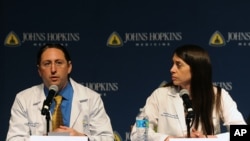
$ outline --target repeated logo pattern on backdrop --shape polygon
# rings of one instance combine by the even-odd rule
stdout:
[[[11,7],[19,13],[13,13],[6,8],[4,10],[2,19],[4,27],[1,31],[1,55],[3,59],[2,65],[5,66],[1,69],[3,80],[1,90],[3,97],[2,107],[3,115],[3,122],[0,140],[4,140],[7,132],[11,106],[17,92],[24,89],[41,82],[37,72],[35,63],[36,59],[36,52],[39,46],[49,43],[60,43],[67,47],[72,57],[73,63],[73,71],[71,75],[75,80],[88,87],[100,93],[105,105],[106,110],[110,116],[116,141],[129,141],[130,131],[140,107],[144,106],[147,97],[151,94],[153,90],[163,85],[171,80],[169,71],[172,64],[172,51],[178,46],[182,44],[191,43],[199,44],[209,51],[213,66],[213,81],[215,85],[218,85],[226,89],[236,101],[239,109],[243,114],[246,119],[249,114],[248,103],[250,99],[248,92],[249,79],[250,66],[249,68],[250,36],[249,28],[250,20],[247,18],[250,11],[247,6],[250,2],[238,4],[232,10],[233,2],[228,1],[222,2],[214,1],[218,6],[212,5],[212,1],[199,3],[182,1],[181,7],[177,2],[162,1],[157,3],[152,1],[127,1],[117,5],[111,0],[105,2],[100,0],[95,1],[83,2],[79,0],[78,2],[55,1],[51,1],[49,5],[45,2],[32,7],[28,6],[33,1],[25,2],[16,1],[18,6]],[[53,6],[58,8],[58,4],[61,9],[68,9],[63,11],[50,10]],[[11,5],[14,3],[4,0],[3,5]],[[28,11],[30,7],[34,12]],[[43,19],[45,16],[49,23]]]

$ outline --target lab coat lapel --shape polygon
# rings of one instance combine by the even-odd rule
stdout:
[[[70,120],[70,127],[73,127],[76,121],[79,116],[81,109],[80,103],[79,100],[75,100],[77,101],[72,101],[71,115]]]

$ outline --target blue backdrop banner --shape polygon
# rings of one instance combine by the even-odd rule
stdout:
[[[187,43],[195,43],[204,47],[210,54],[213,67],[213,82],[227,90],[237,103],[239,109],[245,118],[250,114],[249,106],[250,97],[248,89],[250,67],[249,63],[250,57],[250,35],[249,2],[224,1],[186,1],[182,0],[172,1],[161,0],[151,1],[147,0],[141,1],[125,0],[127,1],[78,0],[72,1],[60,0],[30,1],[32,0],[20,1],[16,0],[12,1],[1,0],[1,22],[0,43],[1,70],[1,82],[0,89],[2,96],[1,108],[2,120],[0,140],[5,140],[10,116],[10,110],[16,94],[20,91],[31,86],[42,82],[38,74],[36,64],[36,53],[39,47],[47,43],[60,43],[67,47],[72,57],[73,71],[71,75],[75,80],[100,93],[105,105],[106,110],[110,116],[116,140],[129,141],[130,127],[134,122],[140,107],[144,106],[146,99],[156,88],[161,86],[170,80],[170,68],[172,64],[172,52],[177,46]]]

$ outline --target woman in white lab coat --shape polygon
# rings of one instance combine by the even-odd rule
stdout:
[[[190,44],[178,47],[174,52],[172,60],[173,64],[170,70],[172,79],[172,81],[165,86],[156,89],[147,99],[144,109],[149,118],[149,122],[148,141],[166,141],[172,138],[184,138],[188,137],[195,138],[211,138],[222,137],[220,126],[221,122],[228,127],[233,124],[246,124],[242,115],[238,110],[235,102],[226,90],[222,88],[213,85],[212,80],[212,67],[208,53],[201,47],[197,45]],[[134,125],[131,134],[131,140],[136,141],[136,129]],[[188,96],[188,100],[183,100],[182,95]],[[191,114],[191,118],[187,118]],[[185,122],[188,119],[189,123]],[[187,111],[188,107],[190,111]]]

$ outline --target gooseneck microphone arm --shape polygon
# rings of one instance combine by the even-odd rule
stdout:
[[[50,114],[49,109],[50,111],[50,106],[55,95],[57,94],[58,90],[58,86],[54,85],[51,85],[49,88],[49,90],[47,98],[44,100],[43,105],[41,112],[42,115],[45,115],[46,121],[47,132],[46,135],[48,135],[50,128]]]
[[[189,94],[188,90],[184,89],[183,88],[180,92],[180,97],[182,97],[185,108],[187,112],[186,114],[186,118],[187,132],[187,137],[190,138],[190,129],[193,122],[193,120],[195,116],[192,106],[192,104],[189,98],[188,92]]]
[[[45,117],[46,121],[46,137],[50,131],[50,118],[51,120],[50,116],[50,112],[47,112]]]
[[[193,121],[194,115],[193,111],[191,112],[187,112],[186,118],[187,132],[187,137],[190,138],[191,137],[190,133],[190,129]]]

